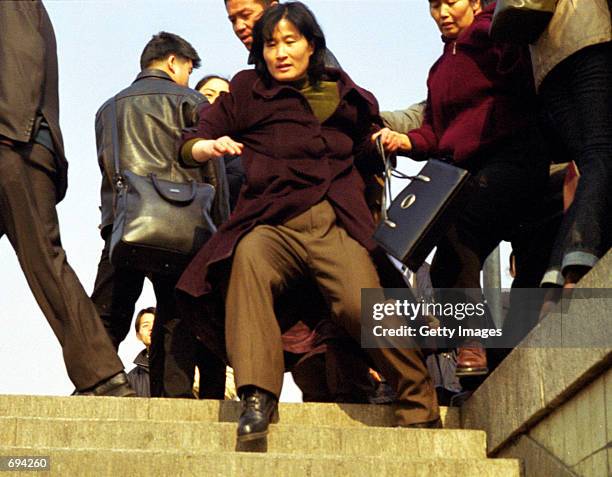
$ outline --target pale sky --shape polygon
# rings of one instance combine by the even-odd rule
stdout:
[[[153,34],[163,30],[178,34],[193,44],[203,61],[201,69],[194,71],[190,82],[192,86],[205,74],[214,73],[229,77],[246,67],[247,52],[232,32],[222,0],[46,0],[45,4],[54,25],[58,46],[60,85],[61,122],[68,159],[70,163],[68,194],[58,208],[63,243],[70,263],[80,278],[86,291],[91,294],[103,243],[98,233],[100,176],[95,148],[94,117],[99,106],[108,98],[131,83],[139,71],[139,58],[143,48]],[[427,0],[311,0],[306,2],[317,17],[325,33],[328,45],[345,69],[357,83],[376,94],[382,110],[400,109],[426,98],[426,72],[441,52],[442,46],[437,28],[429,16]],[[30,292],[8,240],[4,237],[0,242],[0,326],[3,331],[0,341],[0,361],[2,365],[0,394],[40,394],[67,395],[73,390],[64,368],[60,346]],[[142,347],[131,333],[119,350],[127,371],[133,367],[132,360]],[[148,285],[136,309],[155,304],[152,289]]]

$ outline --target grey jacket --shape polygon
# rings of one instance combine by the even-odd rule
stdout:
[[[143,177],[153,172],[161,179],[177,182],[195,181],[209,183],[217,189],[211,217],[217,226],[229,217],[229,195],[223,160],[212,160],[195,167],[185,165],[180,159],[179,146],[182,130],[196,125],[199,107],[208,104],[206,98],[197,91],[178,85],[164,71],[151,69],[142,71],[131,85],[116,95],[120,164],[122,170],[127,169]],[[96,138],[99,164],[102,174],[101,199],[101,230],[114,222],[114,207],[115,185],[113,179],[115,173],[112,138],[112,98],[103,104],[96,115]]]
[[[385,126],[394,131],[405,134],[409,131],[420,127],[423,121],[424,110],[426,105],[426,101],[414,104],[403,110],[389,111],[384,111],[380,113],[382,119]]]
[[[544,33],[530,47],[535,83],[538,88],[546,76],[556,65],[574,53],[588,46],[611,41],[612,37],[612,25],[609,0],[559,0],[554,14]]]

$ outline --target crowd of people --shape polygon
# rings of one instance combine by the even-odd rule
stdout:
[[[0,233],[7,234],[34,295],[61,344],[69,376],[80,395],[194,397],[194,370],[200,372],[196,397],[223,399],[226,392],[226,364],[233,368],[236,389],[244,407],[236,430],[239,442],[264,438],[277,416],[284,371],[291,371],[306,400],[346,402],[394,402],[398,427],[440,428],[438,397],[423,351],[417,346],[360,348],[361,289],[405,288],[405,279],[373,239],[378,201],[365,192],[384,170],[375,145],[378,138],[386,151],[420,160],[439,159],[468,170],[475,180],[467,204],[439,243],[429,272],[434,289],[479,289],[484,260],[503,239],[512,242],[516,287],[573,287],[609,249],[612,169],[612,24],[608,0],[560,0],[545,32],[531,45],[500,44],[488,36],[495,5],[483,0],[428,0],[431,16],[442,36],[442,54],[429,71],[427,99],[401,111],[380,112],[375,95],[356,84],[331,52],[314,14],[304,3],[269,0],[223,0],[234,31],[247,50],[250,67],[228,79],[209,74],[189,89],[189,77],[202,61],[191,44],[174,33],[159,32],[144,46],[136,80],[103,104],[96,114],[96,139],[101,175],[101,234],[104,242],[93,293],[89,298],[68,263],[61,244],[55,206],[65,195],[67,166],[58,119],[57,60],[53,28],[41,1],[0,3]],[[217,229],[181,273],[153,273],[114,264],[109,256],[117,202],[117,162],[120,169],[170,180],[213,184],[216,196],[209,214]],[[145,278],[153,283],[157,307],[139,311],[134,328],[145,347],[128,376],[116,352],[128,333]],[[457,344],[456,376],[485,376],[492,366],[480,341],[471,339]],[[563,208],[556,199],[563,183],[575,182]],[[470,300],[466,297],[439,292],[437,301]],[[574,176],[550,162],[570,163]]]

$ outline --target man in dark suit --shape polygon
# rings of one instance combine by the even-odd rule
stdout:
[[[93,305],[67,261],[61,242],[55,205],[64,197],[67,185],[67,168],[59,122],[57,56],[54,32],[46,10],[40,1],[0,1],[0,141],[0,237],[6,234],[17,254],[20,264],[35,298],[61,344],[68,374],[80,394],[133,396],[121,363]]]

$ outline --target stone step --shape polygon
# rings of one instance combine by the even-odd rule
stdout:
[[[27,455],[50,456],[51,475],[110,477],[127,476],[131,477],[196,475],[212,477],[253,476],[260,475],[302,477],[320,476],[331,477],[370,477],[374,476],[399,477],[446,477],[456,475],[486,477],[520,477],[520,465],[517,459],[432,459],[414,458],[409,448],[400,454],[390,458],[328,455],[324,456],[309,456],[236,452],[203,452],[137,451],[86,449],[68,449],[56,447],[22,447],[0,446],[0,455]],[[372,446],[385,444],[373,441]]]
[[[366,428],[355,428],[320,426],[315,427],[281,423],[272,425],[267,441],[267,447],[244,445],[237,447],[235,423],[90,419],[72,419],[17,417],[0,417],[0,445],[11,446],[85,448],[162,451],[169,449],[193,452],[228,452],[238,450],[256,450],[284,454],[366,456],[394,458],[399,455],[409,455],[414,458],[486,459],[486,437],[484,432],[475,430],[428,430],[374,427]]]
[[[149,420],[161,421],[166,420],[216,422],[236,422],[241,411],[240,404],[234,401],[175,399],[147,399],[137,398],[33,396],[27,395],[0,395],[0,416],[32,417],[82,418]],[[393,407],[388,405],[338,404],[332,403],[280,403],[280,413],[284,422],[296,425],[322,425],[339,427],[392,426],[394,422]],[[444,428],[460,428],[459,408],[444,408],[440,409]]]

